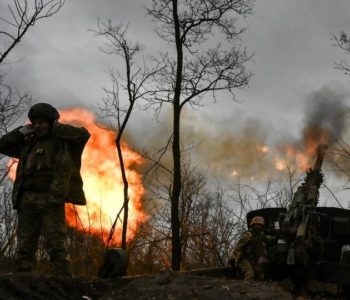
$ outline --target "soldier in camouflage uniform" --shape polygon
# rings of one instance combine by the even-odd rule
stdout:
[[[240,268],[244,274],[244,280],[264,280],[264,266],[267,261],[266,244],[268,238],[263,232],[265,226],[265,222],[263,217],[259,216],[255,216],[250,223],[250,230],[243,232],[237,243],[234,248],[233,252],[230,258],[229,262],[236,267]]]
[[[83,183],[80,175],[81,155],[85,145],[90,135],[86,129],[58,123],[59,113],[54,107],[46,103],[38,103],[31,107],[28,114],[31,124],[20,127],[4,135],[0,140],[0,153],[19,159],[13,190],[13,207],[18,211],[18,226],[17,230],[18,250],[16,261],[16,271],[21,272],[29,272],[33,269],[38,242],[40,235],[44,236],[44,245],[56,275],[70,275],[69,264],[69,258],[66,247],[65,202],[81,205],[86,205],[85,195],[82,189]]]

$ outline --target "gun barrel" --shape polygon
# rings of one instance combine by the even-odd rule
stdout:
[[[324,144],[322,144],[317,147],[317,158],[315,162],[313,170],[316,171],[321,171],[322,164],[327,150],[328,149],[328,145]]]

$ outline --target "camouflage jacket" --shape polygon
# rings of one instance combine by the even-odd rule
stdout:
[[[49,201],[55,203],[60,203],[65,202],[80,205],[85,205],[86,201],[83,189],[83,182],[80,174],[81,160],[81,155],[90,135],[86,129],[63,124],[56,122],[52,128],[50,138],[52,141],[54,152],[53,156],[54,158],[52,168],[52,178],[48,189],[49,197]],[[14,210],[18,208],[19,200],[23,189],[23,185],[25,174],[25,164],[30,150],[37,141],[36,139],[30,136],[26,137],[18,131],[20,127],[0,137],[0,153],[18,159],[18,164],[16,172],[16,177],[13,188],[12,198]]]
[[[263,232],[258,233],[253,230],[249,230],[242,233],[239,239],[234,248],[233,253],[233,258],[238,261],[244,257],[254,261],[258,260],[261,257],[266,257],[266,244],[269,239]]]

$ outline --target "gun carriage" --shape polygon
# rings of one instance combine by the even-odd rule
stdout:
[[[350,286],[350,210],[333,207],[319,207],[319,190],[324,178],[321,169],[322,163],[327,149],[327,145],[320,145],[317,150],[317,158],[313,168],[306,171],[306,177],[295,193],[288,208],[282,207],[262,209],[251,211],[247,214],[247,225],[253,217],[258,215],[263,216],[267,225],[266,233],[272,237],[275,242],[267,247],[269,262],[266,268],[266,275],[272,279],[281,279],[285,277],[294,278],[295,281],[303,281],[312,278],[322,281],[337,283],[344,286]]]

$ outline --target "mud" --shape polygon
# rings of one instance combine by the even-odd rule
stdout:
[[[138,299],[142,300],[179,299],[212,299],[216,300],[237,299],[279,299],[284,300],[293,299],[297,299],[297,295],[291,291],[289,283],[259,282],[249,282],[227,278],[220,278],[200,276],[191,274],[185,272],[179,273],[175,273],[171,271],[166,271],[161,273],[132,277],[125,277],[121,279],[97,280],[89,280],[81,278],[64,278],[50,277],[27,274],[0,274],[0,299],[94,299],[99,299],[103,300],[112,299],[134,300]],[[309,296],[299,299],[340,299],[327,295],[322,295],[319,293],[313,297]]]

